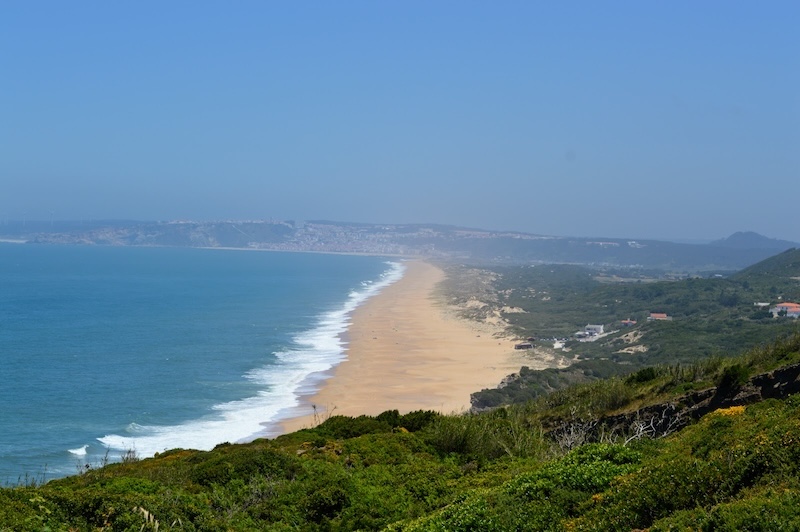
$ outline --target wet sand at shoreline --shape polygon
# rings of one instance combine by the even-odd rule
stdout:
[[[445,413],[461,412],[470,408],[470,394],[485,388],[495,388],[504,377],[526,365],[533,369],[553,366],[552,360],[537,360],[514,348],[514,339],[504,337],[503,328],[460,318],[456,314],[457,309],[446,305],[435,289],[446,273],[439,268],[423,261],[407,262],[404,276],[355,310],[347,336],[348,343],[347,360],[338,365],[316,393],[304,399],[302,404],[289,413],[292,418],[279,422],[283,433],[311,427],[331,415],[376,415],[386,410],[396,409],[403,413],[420,409],[430,409]]]

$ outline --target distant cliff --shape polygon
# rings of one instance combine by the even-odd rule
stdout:
[[[290,251],[332,252],[411,256],[494,264],[557,263],[638,268],[666,271],[731,271],[743,268],[791,247],[794,243],[770,239],[753,233],[737,233],[729,238],[706,245],[684,244],[651,240],[635,240],[604,238],[558,237],[515,232],[502,232],[427,224],[363,224],[322,221],[305,222],[252,220],[203,222],[193,221],[148,222],[122,221],[62,222],[7,222],[0,227],[0,238],[22,239],[32,243],[97,245],[221,247]]]
[[[748,378],[744,383],[734,382],[729,378],[718,386],[676,397],[667,402],[647,406],[631,412],[604,417],[594,421],[579,423],[585,430],[582,442],[596,442],[615,434],[645,437],[661,437],[681,429],[708,414],[717,410],[749,405],[769,399],[784,399],[800,391],[800,364],[794,364]],[[567,422],[550,431],[557,440],[560,434],[576,432],[575,422]]]

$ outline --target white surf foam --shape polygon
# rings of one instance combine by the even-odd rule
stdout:
[[[69,449],[68,452],[76,456],[84,456],[87,454],[88,444],[86,444],[81,447],[73,449]]]
[[[406,267],[400,262],[388,262],[389,267],[377,281],[363,282],[360,288],[350,293],[342,306],[319,317],[315,327],[294,337],[292,348],[275,353],[279,364],[249,371],[244,377],[264,387],[256,396],[213,406],[214,412],[203,418],[172,426],[142,426],[132,423],[123,434],[111,434],[97,439],[107,448],[118,451],[134,451],[140,456],[149,456],[172,448],[188,448],[208,450],[220,443],[247,441],[263,434],[264,426],[280,420],[280,414],[298,405],[301,397],[314,392],[321,381],[323,374],[345,359],[345,347],[342,335],[349,327],[351,313],[362,303],[402,277]]]

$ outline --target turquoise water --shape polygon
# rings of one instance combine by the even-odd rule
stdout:
[[[76,473],[80,468],[101,463],[106,455],[113,461],[130,449],[142,457],[175,447],[209,449],[221,442],[245,441],[267,433],[303,393],[311,392],[323,374],[345,357],[341,335],[346,329],[351,311],[361,302],[402,275],[402,265],[374,257],[169,248],[75,247],[0,244],[0,438],[0,483],[15,483],[25,476],[47,479]]]

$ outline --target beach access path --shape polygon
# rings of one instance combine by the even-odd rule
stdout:
[[[551,367],[555,362],[546,359],[538,360],[515,349],[513,338],[503,337],[503,329],[494,325],[459,318],[456,307],[448,306],[436,287],[447,275],[442,269],[423,261],[408,261],[404,276],[356,309],[348,333],[347,360],[338,365],[316,394],[303,398],[303,403],[292,411],[293,418],[281,422],[281,434],[313,426],[331,415],[376,415],[387,410],[396,409],[403,413],[421,409],[435,410],[446,414],[466,411],[470,406],[470,394],[485,388],[495,388],[504,377],[519,370],[524,365],[536,369]]]

